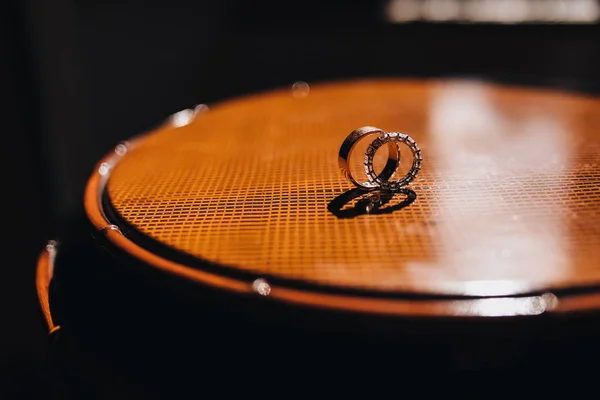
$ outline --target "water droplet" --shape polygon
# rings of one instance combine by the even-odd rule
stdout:
[[[253,290],[257,293],[262,296],[267,296],[271,293],[271,288],[269,284],[264,279],[260,278],[254,281],[252,285]]]
[[[127,149],[126,145],[121,143],[122,144],[118,144],[115,148],[115,153],[120,156],[122,156],[127,153]]]
[[[546,293],[541,296],[544,301],[546,305],[546,310],[549,310],[555,308],[558,304],[559,300],[558,300],[557,296],[552,293]]]
[[[46,251],[50,252],[55,250],[57,245],[57,242],[54,240],[50,240],[45,247]]]
[[[195,114],[193,110],[189,109],[185,109],[183,110],[178,112],[172,115],[171,118],[172,124],[176,127],[181,127],[189,124],[192,120]]]
[[[198,104],[194,109],[194,114],[197,115],[201,113],[209,110],[209,108],[207,105],[203,104]]]
[[[310,91],[310,87],[307,82],[300,81],[296,81],[292,86],[292,95],[296,98],[304,98],[308,96]]]
[[[121,232],[118,226],[116,225],[110,224],[112,225],[108,225],[102,228],[102,232],[105,234],[109,233],[107,232],[110,231],[115,231],[120,233]]]
[[[107,175],[110,169],[110,165],[107,163],[105,162],[101,164],[98,170],[99,174],[103,176]]]

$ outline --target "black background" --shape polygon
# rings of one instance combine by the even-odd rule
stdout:
[[[46,393],[46,333],[35,295],[34,274],[36,259],[47,240],[60,236],[60,228],[81,202],[83,187],[96,161],[116,143],[152,127],[172,113],[202,103],[213,103],[239,94],[289,85],[298,80],[311,82],[366,76],[453,76],[483,78],[536,85],[548,85],[595,92],[600,84],[600,30],[598,25],[528,25],[390,24],[383,19],[384,1],[301,1],[297,2],[176,0],[167,1],[9,0],[0,4],[0,98],[2,102],[2,146],[3,254],[0,271],[0,389],[7,389],[8,398],[18,393],[35,397]]]

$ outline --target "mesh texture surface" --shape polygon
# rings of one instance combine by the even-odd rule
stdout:
[[[124,156],[111,173],[106,189],[112,206],[124,221],[158,242],[197,258],[264,277],[277,277],[310,283],[370,291],[398,291],[466,295],[506,295],[532,290],[599,284],[600,278],[600,102],[597,98],[560,92],[463,81],[415,81],[391,79],[354,81],[314,85],[306,96],[295,96],[287,89],[244,97],[215,105],[184,126],[166,125],[149,134]],[[353,188],[340,174],[337,162],[339,146],[350,131],[366,125],[407,133],[418,142],[424,157],[422,172],[410,186],[418,196],[410,205],[395,208],[407,197],[397,193],[380,211],[343,218],[327,209],[332,200]],[[353,170],[360,174],[363,156],[358,149],[352,158]],[[411,152],[402,147],[403,169],[411,164]],[[341,211],[353,210],[361,196],[345,203]]]

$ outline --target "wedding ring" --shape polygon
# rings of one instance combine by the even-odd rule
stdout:
[[[376,179],[363,182],[359,182],[353,177],[349,167],[349,159],[355,145],[363,138],[369,135],[384,135],[385,131],[375,127],[365,126],[352,131],[346,138],[342,144],[339,151],[338,162],[342,175],[349,181],[361,189],[370,190],[378,188],[381,182],[387,182],[394,174],[399,166],[400,158],[400,151],[397,143],[390,141],[388,145],[389,152],[388,159],[382,172],[378,175],[372,172]],[[371,171],[373,170],[372,165],[372,156],[371,159]],[[373,151],[372,155],[376,154]]]
[[[422,161],[422,156],[421,151],[413,138],[405,134],[397,132],[384,133],[374,140],[367,148],[365,154],[364,168],[370,183],[376,187],[380,187],[383,190],[392,191],[396,191],[409,184],[415,179],[421,169]],[[388,146],[392,143],[397,146],[403,142],[411,151],[413,155],[413,163],[408,173],[400,179],[393,181],[389,181],[380,175],[376,175],[373,169],[373,158],[377,150],[387,142]]]

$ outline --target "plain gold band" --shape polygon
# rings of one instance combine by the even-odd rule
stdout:
[[[396,143],[388,142],[389,153],[387,162],[383,170],[378,176],[379,180],[375,182],[367,181],[363,182],[359,182],[353,177],[349,167],[349,161],[353,148],[360,140],[369,135],[383,135],[386,133],[384,130],[370,126],[365,126],[352,131],[346,138],[342,144],[339,151],[338,161],[341,172],[344,177],[359,188],[366,190],[372,190],[379,187],[379,182],[386,181],[394,175],[400,163],[400,151]]]

